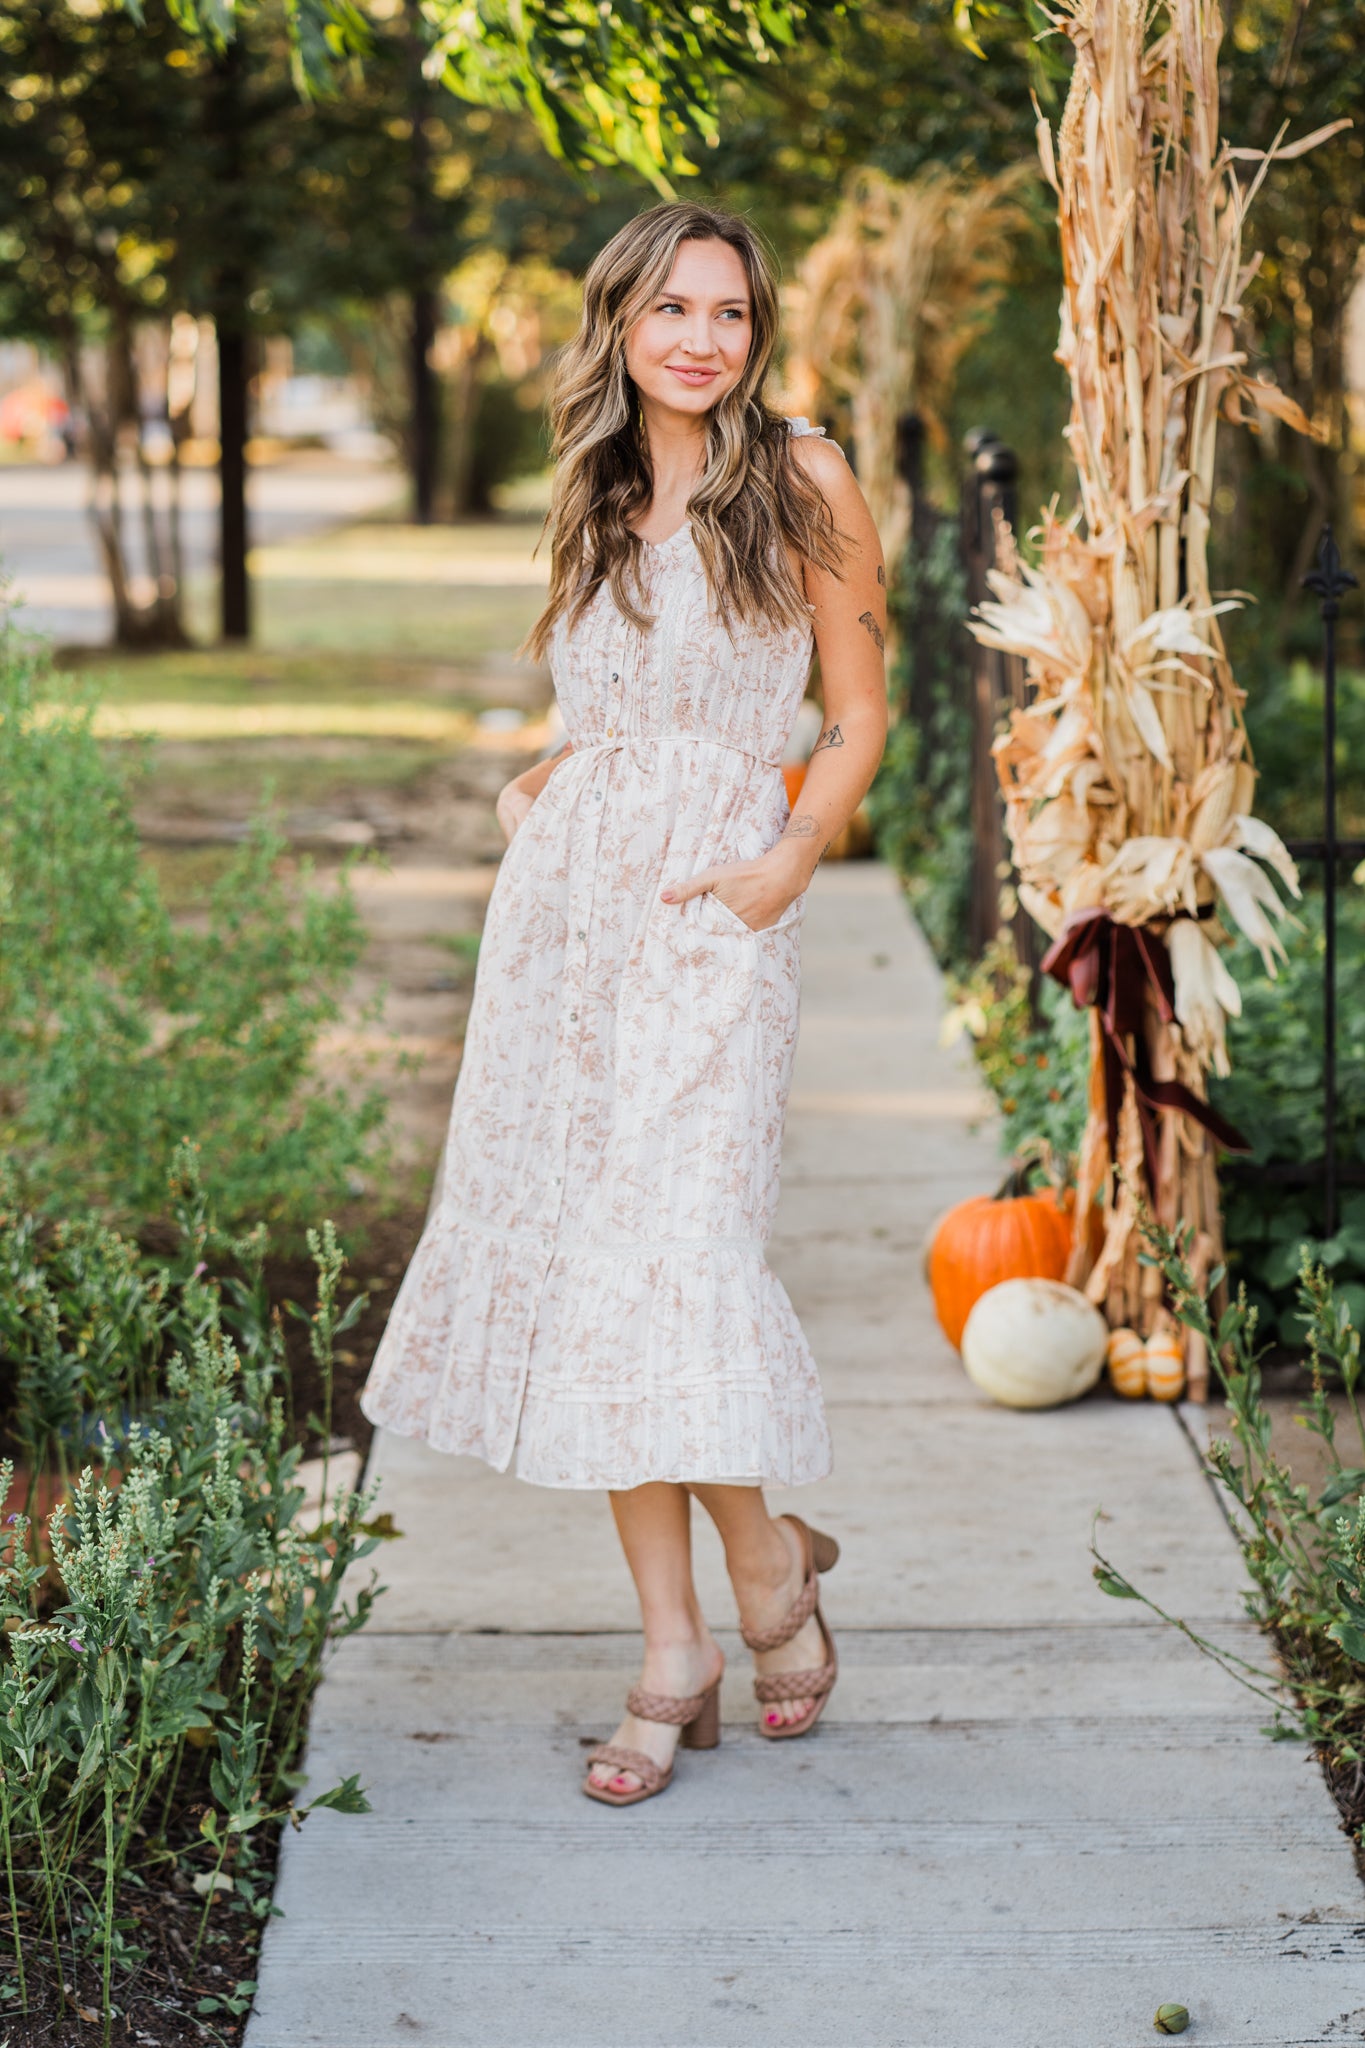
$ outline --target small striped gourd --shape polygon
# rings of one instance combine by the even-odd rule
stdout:
[[[1154,1332],[1145,1345],[1145,1355],[1147,1391],[1154,1400],[1173,1403],[1181,1398],[1185,1382],[1184,1347],[1178,1331],[1166,1330]]]
[[[1108,1340],[1106,1355],[1110,1381],[1115,1393],[1126,1399],[1141,1399],[1147,1394],[1147,1352],[1143,1339],[1132,1329],[1124,1327],[1112,1331]]]

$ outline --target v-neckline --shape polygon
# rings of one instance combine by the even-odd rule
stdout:
[[[643,546],[656,552],[667,548],[683,534],[690,532],[691,523],[690,519],[685,519],[680,526],[676,528],[661,541],[652,541],[637,533],[637,537]]]

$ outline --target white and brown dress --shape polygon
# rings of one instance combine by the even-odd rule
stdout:
[[[710,892],[678,905],[660,901],[660,887],[706,866],[757,858],[780,837],[789,815],[780,763],[809,679],[812,628],[727,627],[715,613],[689,527],[645,551],[646,632],[631,626],[603,588],[571,631],[557,627],[550,655],[554,686],[573,751],[555,770],[507,849],[491,895],[437,1203],[405,1276],[361,1402],[373,1423],[516,1471],[525,1480],[556,1487],[625,1489],[653,1480],[800,1484],[829,1472],[830,1446],[815,1363],[786,1292],[766,1262],[798,1021],[802,895],[769,930],[753,931]]]

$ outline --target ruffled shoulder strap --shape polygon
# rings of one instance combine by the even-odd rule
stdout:
[[[825,428],[811,423],[805,416],[787,416],[786,423],[793,438],[798,438],[814,436],[828,439]],[[838,443],[830,440],[828,445],[843,452]]]

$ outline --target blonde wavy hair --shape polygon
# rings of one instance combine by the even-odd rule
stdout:
[[[808,620],[811,611],[787,552],[821,568],[836,569],[843,558],[841,538],[823,494],[792,457],[790,428],[762,397],[779,332],[775,265],[753,228],[737,216],[685,202],[655,205],[622,228],[597,255],[585,278],[581,325],[556,364],[550,398],[555,478],[547,525],[552,539],[549,601],[526,640],[526,651],[540,659],[560,618],[574,624],[605,582],[620,613],[642,630],[652,623],[643,608],[643,544],[633,528],[653,499],[653,477],[638,397],[626,367],[626,336],[665,287],[682,243],[718,239],[736,250],[747,274],[753,342],[742,375],[707,417],[705,463],[686,510],[716,608],[727,621],[769,622],[780,628]]]

